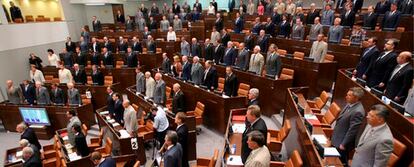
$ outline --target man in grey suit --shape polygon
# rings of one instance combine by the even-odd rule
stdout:
[[[323,34],[323,26],[320,22],[320,18],[318,17],[317,16],[314,20],[314,24],[311,27],[309,31],[309,40],[313,42],[314,41],[316,41],[317,37],[319,34]]]
[[[167,32],[169,27],[170,27],[170,24],[165,15],[164,17],[163,15],[162,20],[160,23],[160,30],[164,32]]]
[[[204,70],[203,66],[199,63],[199,58],[200,57],[196,56],[194,57],[193,58],[193,63],[191,69],[191,80],[194,84],[199,85],[202,83],[203,78],[204,74]]]
[[[147,71],[146,73],[145,71],[145,96],[149,97],[147,98],[152,98],[153,96],[155,84],[155,80],[151,77],[151,73]]]
[[[146,22],[144,18],[140,17],[138,18],[136,18],[136,26],[137,26],[139,31],[143,32],[145,28],[146,24]]]
[[[181,19],[179,19],[178,15],[176,15],[174,16],[173,25],[174,31],[181,31],[182,29],[182,23]]]
[[[296,23],[292,28],[291,38],[295,40],[303,40],[304,38],[305,29],[304,28],[301,20],[299,19],[301,18],[297,18],[296,21]]]
[[[190,44],[187,42],[185,37],[183,35],[181,38],[180,49],[181,47],[181,55],[185,56],[189,56],[190,54]]]
[[[132,21],[128,15],[127,18],[127,19],[125,23],[126,32],[131,32],[135,30],[135,22],[134,24],[133,19]]]
[[[341,19],[339,18],[335,18],[334,25],[329,28],[328,37],[328,41],[329,43],[333,43],[340,44],[343,36],[344,30],[343,31],[343,26],[340,25],[341,21]]]
[[[137,93],[141,93],[141,94],[145,93],[145,77],[141,70],[141,67],[137,67],[135,70],[136,74],[136,91]]]
[[[261,50],[259,45],[256,45],[254,49],[253,53],[250,57],[249,67],[248,71],[250,71],[255,73],[260,76],[263,68],[264,62],[264,58],[260,51]]]
[[[77,114],[75,110],[70,110],[66,112],[66,116],[69,120],[69,122],[66,127],[66,128],[68,135],[69,141],[72,146],[75,146],[75,135],[73,131],[72,132],[72,128],[74,125],[78,125],[81,126],[81,122],[80,120],[77,116]]]
[[[321,21],[322,25],[328,26],[332,25],[332,24],[334,20],[334,12],[335,11],[331,10],[331,6],[332,5],[329,4],[325,5],[325,9],[326,10],[322,11]]]
[[[7,80],[7,94],[9,102],[10,103],[15,104],[19,104],[23,103],[23,96],[22,91],[20,87],[14,87],[13,85],[13,81],[11,80]]]
[[[327,52],[327,48],[328,44],[324,41],[323,40],[324,35],[323,34],[319,34],[316,41],[313,42],[309,57],[314,59],[314,62],[323,62]]]
[[[72,83],[67,83],[68,91],[67,89],[68,100],[68,104],[71,105],[80,105],[82,104],[81,97],[79,93],[78,89],[74,88],[74,84]]]
[[[366,167],[368,166],[383,167],[387,166],[387,164],[394,147],[393,144],[393,136],[389,127],[386,122],[389,112],[386,106],[379,104],[372,106],[370,111],[367,116],[367,125],[364,130],[364,131],[357,141],[357,146],[355,149],[355,153],[353,157],[352,163],[351,167]]]
[[[364,90],[359,87],[350,88],[346,95],[345,99],[347,103],[345,107],[341,112],[338,117],[334,128],[331,140],[332,145],[336,147],[339,152],[341,156],[340,158],[343,164],[347,167],[348,159],[348,155],[351,150],[355,147],[355,139],[358,132],[359,128],[362,123],[365,113],[364,107],[360,101],[364,94]]]
[[[271,44],[269,47],[269,51],[266,60],[265,68],[266,70],[266,74],[270,75],[275,76],[275,79],[277,79],[277,77],[280,71],[282,63],[280,57],[276,52],[278,48],[277,47],[275,44]]]
[[[244,44],[243,42],[239,44],[239,51],[238,55],[236,59],[236,66],[240,68],[240,69],[244,71],[248,69],[247,68],[249,63],[249,52],[245,47],[245,42]]]
[[[162,79],[162,74],[160,73],[156,73],[154,78],[156,82],[153,95],[153,99],[155,104],[163,105],[164,107],[166,100],[166,85],[164,81]]]
[[[47,105],[50,104],[50,98],[49,93],[46,87],[42,86],[42,83],[39,81],[38,80],[35,84],[36,88],[36,94],[37,104]]]

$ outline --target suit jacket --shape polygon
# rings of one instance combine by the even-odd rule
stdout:
[[[379,52],[378,48],[376,47],[371,48],[373,49],[367,48],[361,53],[360,60],[357,66],[356,65],[357,74],[356,72],[356,77],[361,78],[363,74],[365,74],[366,71],[370,64],[378,58]]]
[[[133,43],[132,46],[132,51],[137,51],[141,53],[142,53],[142,47],[140,42],[135,42],[137,43]]]
[[[388,98],[393,99],[397,96],[400,97],[400,101],[396,101],[401,104],[404,102],[408,94],[408,90],[411,88],[413,77],[413,68],[411,64],[407,64],[392,76],[391,75],[388,81],[386,89],[385,94]]]
[[[356,13],[360,10],[361,10],[362,7],[364,2],[362,1],[364,0],[356,0],[355,2],[354,0],[354,5],[352,9],[354,13],[355,12]]]
[[[101,61],[100,54],[98,53],[94,53],[92,56],[91,60],[91,64],[93,65],[97,65],[100,66],[101,65]]]
[[[67,52],[75,52],[76,48],[76,44],[74,42],[70,42],[70,45],[67,41],[65,44]]]
[[[382,52],[378,57],[378,58],[371,63],[367,70],[365,74],[367,77],[367,86],[371,87],[376,86],[382,82],[386,84],[394,68],[397,64],[396,59],[397,55],[395,52],[391,52],[385,56],[383,57],[382,57],[385,53],[386,52]]]
[[[320,34],[323,34],[323,25],[321,24],[313,24],[311,27],[310,31],[309,32],[309,39],[310,41],[314,41],[317,40],[317,36]]]
[[[167,21],[169,20],[164,20],[160,21],[160,30],[163,31],[168,31],[168,29],[170,25],[171,24]]]
[[[357,134],[364,119],[365,115],[365,111],[363,106],[361,102],[358,102],[353,105],[349,105],[349,104],[342,110],[337,119],[336,122],[333,132],[331,140],[332,145],[338,148],[341,144],[349,151],[353,149],[355,145],[355,139]]]
[[[93,84],[102,85],[104,85],[104,77],[102,73],[98,70],[97,69],[96,73],[93,73],[93,71],[91,75]]]
[[[327,51],[328,44],[327,43],[323,41],[319,42],[318,41],[314,41],[312,45],[312,46],[309,57],[312,58],[314,58],[314,62],[323,62],[326,55]]]
[[[71,104],[82,104],[81,96],[80,95],[78,89],[74,88],[73,89],[72,91],[68,89],[67,93],[68,97],[68,103]]]
[[[295,24],[292,28],[291,38],[297,40],[302,40],[304,39],[304,35],[305,31],[303,26],[296,25]]]
[[[287,21],[283,22],[283,21],[279,23],[279,31],[278,36],[283,36],[285,38],[289,36],[291,29],[290,23]]]
[[[242,148],[241,153],[242,161],[245,163],[251,151],[251,149],[249,148],[247,143],[248,137],[247,135],[251,132],[257,130],[261,132],[264,136],[267,136],[267,127],[263,119],[262,118],[258,118],[255,122],[248,127],[246,127],[246,128],[242,135]],[[267,140],[267,138],[264,139]],[[267,143],[267,142],[268,141],[264,142]]]
[[[399,24],[401,16],[401,12],[399,11],[395,11],[393,15],[392,12],[388,11],[389,12],[386,12],[384,16],[382,22],[381,27],[384,31],[385,28],[393,29],[395,30]]]
[[[108,41],[107,43],[104,43],[104,47],[107,48],[108,51],[114,51],[114,49],[112,43]]]
[[[156,81],[156,82],[153,95],[154,103],[157,104],[165,104],[166,100],[166,85],[164,81],[162,80],[158,80],[160,81]]]
[[[363,15],[363,27],[368,27],[371,29],[369,30],[374,30],[377,22],[378,14],[373,12],[374,13],[369,14],[371,13],[367,13]]]
[[[165,152],[164,159],[164,167],[181,167],[182,163],[183,152],[182,147],[180,143],[178,143]]]
[[[222,62],[223,57],[225,53],[225,48],[222,44],[218,44],[214,49],[214,60],[216,64],[219,64],[219,62]]]
[[[210,68],[207,72],[207,68],[204,72],[202,78],[203,76],[203,85],[207,87],[209,89],[211,89],[213,87],[215,90],[218,86],[218,77],[216,69],[214,67],[210,67]]]
[[[316,17],[320,17],[319,16],[320,11],[315,9],[312,13],[312,11],[309,12],[307,16],[307,20],[306,23],[309,24],[314,24],[314,20]]]
[[[253,35],[249,35],[245,37],[244,40],[245,45],[248,50],[253,50],[255,43],[254,44],[254,39]]]
[[[124,112],[124,108],[122,104],[122,101],[120,100],[116,101],[114,101],[114,111],[115,119],[118,123],[122,124],[120,123],[123,123]]]
[[[118,50],[119,52],[124,51],[122,52],[127,52],[128,44],[129,43],[123,42],[122,43],[118,43]]]
[[[184,55],[189,56],[191,51],[190,46],[191,45],[187,42],[182,42],[180,43],[181,55]]]
[[[32,144],[38,148],[39,150],[41,149],[41,145],[40,145],[39,141],[35,132],[32,128],[28,127],[28,128],[24,130],[24,131],[20,137],[20,139],[24,139],[28,140],[30,144]]]
[[[266,67],[266,73],[270,75],[278,75],[281,69],[282,63],[280,57],[277,53],[272,53],[274,54],[268,54],[266,60],[265,69]]]
[[[88,43],[85,41],[82,42],[81,41],[79,45],[81,52],[87,52],[88,50]]]
[[[23,102],[23,96],[22,91],[20,87],[15,87],[13,85],[11,89],[6,88],[8,100],[9,100],[9,103],[15,104],[19,104]]]
[[[262,37],[259,36],[257,39],[257,45],[259,45],[261,49],[261,52],[265,52],[263,53],[267,52],[268,47],[268,43],[269,37],[266,35],[265,35]]]
[[[94,32],[100,32],[102,29],[101,22],[98,20],[94,21],[92,21],[93,29]]]
[[[359,140],[357,140],[358,143],[352,161],[352,167],[359,167],[376,166],[380,167],[381,166],[387,166],[388,161],[391,154],[393,150],[393,136],[389,127],[386,125],[377,130],[365,140],[362,139],[366,133],[364,132]],[[367,125],[366,130],[369,125]]]
[[[262,24],[260,22],[255,24],[254,24],[252,28],[252,31],[250,31],[254,34],[259,34],[259,33],[262,28]]]
[[[95,44],[93,43],[90,44],[90,49],[92,52],[96,52],[100,53],[101,52],[101,48],[100,44],[96,42]]]
[[[233,48],[226,48],[225,53],[223,57],[223,62],[226,66],[230,66],[234,65],[237,54],[236,50]]]
[[[178,137],[178,143],[181,144],[183,152],[182,161],[182,167],[187,167],[189,166],[188,161],[188,128],[186,124],[183,124],[176,129],[176,130]]]
[[[154,41],[149,41],[147,44],[147,48],[148,52],[151,52],[156,53],[156,45]]]
[[[86,53],[85,53],[79,52],[81,53],[75,53],[75,59],[77,64],[81,66],[86,66],[87,64],[87,57]]]
[[[119,14],[121,15],[116,15],[116,21],[119,23],[125,23],[125,18],[123,14]]]
[[[211,34],[210,38],[212,39],[210,39],[211,43],[214,43],[212,44],[217,45],[217,40],[220,40],[221,38],[221,34],[218,32],[217,31],[213,31]]]
[[[89,151],[88,145],[87,144],[85,135],[81,132],[79,132],[75,137],[75,145],[78,155],[81,155],[83,157],[88,156],[90,152]]]
[[[201,13],[202,11],[202,4],[200,3],[194,3],[193,6],[194,9],[195,7],[197,11]]]
[[[140,18],[142,19],[136,19],[136,26],[137,26],[139,31],[143,32],[145,30],[146,22],[144,18]],[[151,23],[148,27],[150,31],[151,31],[153,27],[150,26],[152,26]],[[155,26],[154,30],[155,29],[157,29],[157,24],[155,23],[154,27]]]
[[[34,102],[36,99],[36,91],[34,87],[34,85],[30,84],[27,86],[27,90],[26,88],[22,83],[21,88],[23,92],[23,95],[25,99],[26,102],[30,104],[34,104]]]
[[[155,84],[156,84],[154,79],[151,77],[148,79],[146,79],[145,86],[146,90],[145,88],[145,95],[150,98],[153,98],[154,88],[155,90]]]
[[[222,28],[223,30],[224,24],[223,19],[220,18],[220,19],[217,20],[217,18],[214,25],[217,31],[220,32],[221,32]]]
[[[76,75],[76,71],[73,70],[72,73],[73,79],[75,82],[76,83],[86,84],[87,82],[87,77],[85,71],[80,69]]]
[[[240,69],[244,71],[248,69],[247,68],[249,63],[249,54],[248,50],[245,49],[247,48],[244,49],[240,51],[239,51],[238,55],[236,59],[236,63],[235,65],[240,68]]]
[[[272,23],[272,22],[268,22],[270,23],[266,23],[264,26],[264,29],[266,34],[270,34],[272,36],[276,35],[275,34],[275,26],[276,28],[275,24]]]
[[[215,47],[210,43],[206,45],[204,49],[204,56],[205,60],[212,60],[214,59],[214,55]]]
[[[40,158],[34,155],[32,155],[28,160],[24,162],[23,167],[41,167],[43,166]]]
[[[411,14],[412,16],[413,12],[413,2],[414,1],[406,0],[402,2],[399,8],[402,14]]]
[[[81,122],[77,116],[75,116],[70,119],[68,125],[67,123],[66,129],[68,133],[68,135],[69,141],[72,146],[75,146],[76,145],[75,141],[75,137],[76,137],[72,130],[72,128],[74,125],[78,125],[81,126]]]
[[[126,65],[131,68],[133,68],[137,67],[138,63],[138,59],[137,56],[139,56],[132,52],[130,53],[126,53]]]
[[[135,25],[133,21],[132,20],[128,20],[127,22],[126,20],[125,26],[126,32],[130,32],[135,30]]]
[[[343,11],[341,15],[341,25],[343,26],[347,26],[352,28],[354,24],[355,20],[355,12],[351,10],[348,15],[346,15],[347,11]]]
[[[166,73],[170,73],[171,71],[171,62],[169,58],[165,58],[167,59],[163,59],[163,61],[161,65],[161,69]]]
[[[191,79],[191,72],[192,64],[189,62],[184,63],[183,61],[182,72],[181,76],[185,81],[186,79],[186,81]]]
[[[65,100],[64,93],[62,89],[57,87],[56,90],[51,90],[51,101],[56,104],[65,104]]]
[[[375,8],[374,12],[378,14],[384,14],[388,11],[390,10],[391,3],[390,5],[389,1],[384,1],[384,3],[378,2],[375,7],[374,10]]]
[[[329,28],[328,37],[328,42],[333,43],[335,43],[340,44],[343,37],[343,26],[332,26]]]
[[[106,98],[107,106],[107,108],[111,116],[114,116],[114,108],[115,102],[112,98],[113,93],[109,94],[108,94]]]
[[[36,89],[36,94],[37,104],[46,104],[46,105],[50,104],[50,98],[49,93],[47,89],[48,88],[41,86],[43,87],[37,88]]]
[[[224,95],[231,97],[235,97],[238,96],[239,83],[236,75],[234,73],[230,75],[231,76],[226,75],[224,86],[224,91],[223,89]]]
[[[198,43],[196,44],[191,44],[191,56],[197,56],[201,57],[202,56],[201,53],[201,47]]]
[[[255,57],[255,54],[253,54],[250,56],[249,67],[248,71],[250,71],[254,72],[258,75],[260,75],[262,71],[264,63],[264,58],[262,54],[261,53],[257,53]]]
[[[106,55],[107,55],[106,57],[104,53],[103,56],[103,63],[106,67],[106,65],[110,65],[114,66],[114,58],[112,54],[113,53],[107,52]]]
[[[174,18],[173,23],[173,27],[174,31],[178,31],[182,30],[182,21],[178,19],[179,20],[175,20]]]
[[[172,112],[174,113],[183,112],[187,111],[185,109],[185,102],[184,95],[182,91],[177,92],[179,93],[172,93],[173,95],[172,108]]]
[[[334,12],[331,10],[327,11],[322,11],[321,22],[322,25],[332,25],[334,20]]]
[[[180,12],[180,8],[181,10],[180,5],[176,4],[178,5],[175,5],[172,7],[174,15],[175,14],[179,14]]]
[[[244,26],[244,22],[242,18],[240,17],[238,18],[236,18],[234,25],[234,31],[235,33],[239,33],[243,30]]]
[[[69,66],[72,67],[74,63],[71,53],[67,52],[68,53],[63,53],[62,55],[62,59],[65,66]]]
[[[136,74],[136,92],[143,93],[145,93],[145,77],[143,73],[141,72],[140,72]]]
[[[282,16],[276,12],[277,13],[272,12],[272,14],[271,19],[273,24],[278,25],[279,25],[280,22],[282,18],[281,19]]]
[[[225,33],[222,37],[221,35],[221,40],[222,44],[226,47],[228,43],[231,39],[229,34],[227,33]]]
[[[195,83],[193,84],[200,85],[203,81],[204,73],[204,69],[202,65],[199,63],[195,63],[197,64],[192,64],[191,71],[191,81]]]
[[[116,166],[116,161],[110,157],[107,157],[103,162],[98,165],[98,167],[111,167]]]
[[[246,167],[266,167],[270,166],[270,162],[271,158],[270,152],[266,145],[262,145],[264,146],[257,148],[258,149],[252,151],[252,152],[248,157],[244,165]]]

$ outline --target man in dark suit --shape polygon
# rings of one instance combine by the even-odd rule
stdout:
[[[65,104],[65,97],[62,89],[58,87],[58,84],[57,83],[53,83],[52,85],[51,83],[51,92],[50,94],[51,100],[53,103],[54,104]]]
[[[163,59],[161,66],[161,70],[165,72],[166,73],[170,73],[171,71],[171,62],[167,55],[167,53],[163,53],[162,55]]]
[[[127,44],[126,39],[125,41],[121,35],[119,38],[118,49],[117,47],[119,53],[120,52],[126,52],[128,47],[128,42]]]
[[[91,160],[94,164],[95,165],[97,166],[95,167],[112,167],[116,166],[116,161],[109,156],[105,158],[104,159],[99,151],[94,151],[96,152],[91,153]]]
[[[97,65],[93,65],[92,68],[92,73],[91,75],[92,79],[92,83],[95,84],[100,85],[104,85],[104,77],[102,73],[98,70],[98,66]]]
[[[213,62],[210,60],[209,60],[205,62],[205,69],[202,82],[202,85],[206,86],[208,90],[209,89],[213,90],[216,89],[218,86],[218,77],[216,69],[213,66],[212,68]]]
[[[271,16],[272,22],[274,25],[279,25],[279,24],[281,20],[281,15],[277,12],[278,10],[277,8],[273,8],[273,11]]]
[[[102,39],[104,39],[104,48],[107,48],[108,51],[114,51],[113,45],[112,44],[106,36]]]
[[[162,74],[160,73],[156,73],[154,77],[156,83],[155,84],[153,96],[154,103],[157,104],[161,105],[165,105],[167,97],[166,94],[166,85],[164,81],[162,79]]]
[[[362,7],[364,2],[362,1],[364,0],[355,0],[353,1],[354,5],[353,3],[353,8],[352,9],[354,13],[356,13],[361,10]]]
[[[240,13],[236,13],[236,18],[234,24],[234,32],[237,33],[241,33],[244,28],[244,23],[243,18],[240,17]]]
[[[243,42],[239,44],[239,52],[236,59],[235,65],[239,68],[244,71],[247,70],[247,67],[249,63],[249,51],[245,48],[245,44]]]
[[[278,37],[286,38],[289,37],[291,29],[290,23],[287,18],[289,16],[284,15],[282,16],[282,20],[279,24],[279,30]]]
[[[258,43],[255,45],[259,45],[262,52],[266,53],[268,48],[267,49],[269,37],[266,34],[265,36],[265,31],[263,30],[261,30],[258,38],[256,43]]]
[[[67,37],[67,40],[65,44],[66,48],[66,50],[69,52],[73,52],[71,53],[75,52],[76,44],[75,43],[71,41],[71,37]]]
[[[227,44],[231,39],[230,35],[228,34],[226,29],[224,29],[222,30],[221,43],[225,46],[227,46]]]
[[[157,53],[156,52],[156,45],[155,41],[154,41],[152,36],[150,35],[148,35],[147,44],[147,52]]]
[[[24,122],[20,122],[16,127],[16,131],[19,133],[21,133],[20,139],[25,139],[29,141],[29,143],[35,145],[40,151],[41,147],[41,146],[38,140],[36,133],[35,134],[34,130],[27,126],[28,125]]]
[[[278,49],[276,45],[275,44],[271,44],[269,47],[269,51],[266,59],[265,66],[266,70],[266,74],[274,76],[277,78],[277,74],[278,75],[280,71],[282,66],[282,62],[279,55],[278,55],[277,51]]]
[[[36,91],[33,84],[29,84],[31,83],[27,80],[24,80],[22,85],[21,86],[21,90],[22,88],[25,103],[32,104],[34,104],[36,99]]]
[[[403,104],[408,94],[408,90],[409,90],[412,84],[413,78],[413,68],[411,63],[410,65],[410,61],[412,61],[412,53],[406,51],[401,53],[400,54],[397,58],[397,61],[398,65],[394,68],[388,81],[386,85],[385,96],[394,101],[398,103]]]
[[[21,9],[19,7],[15,6],[14,2],[10,1],[9,3],[10,5],[10,9],[9,7],[11,17],[13,22],[16,22],[16,19],[21,19],[23,23],[23,20],[24,22],[23,17],[21,11]],[[7,13],[6,11],[5,13]]]
[[[90,50],[92,53],[100,53],[101,51],[101,47],[97,41],[95,37],[94,37],[91,39]]]
[[[383,31],[395,31],[396,29],[399,24],[401,16],[401,12],[397,10],[397,4],[395,3],[393,3],[390,8],[391,10],[386,12],[383,18],[382,22],[381,27]]]
[[[150,17],[149,28],[151,31],[156,30],[157,30],[158,27],[157,22],[152,18],[154,17]],[[148,30],[148,27],[147,28]]]
[[[230,97],[236,97],[238,95],[239,83],[237,77],[233,72],[233,68],[231,66],[227,66],[226,69],[226,74],[225,81],[224,85],[223,94]]]
[[[374,10],[373,6],[369,6],[368,8],[368,12],[363,15],[363,25],[364,29],[373,30],[374,30],[377,22],[378,14],[374,12]]]
[[[181,78],[185,80],[186,81],[191,80],[191,72],[192,64],[188,61],[188,57],[186,56],[182,56],[182,62],[183,66],[182,67],[182,71]]]
[[[126,65],[131,68],[133,68],[137,67],[138,63],[138,59],[137,56],[139,55],[136,55],[133,51],[132,53],[132,48],[130,47],[128,47],[125,60],[126,60]]]
[[[74,64],[72,73],[73,79],[75,82],[75,83],[79,84],[83,84],[83,85],[87,83],[87,78],[86,74],[84,70],[80,69],[78,64]]]
[[[23,167],[42,167],[42,163],[40,158],[34,154],[34,150],[30,147],[24,147],[22,151],[23,153],[22,157],[24,160]]]
[[[403,0],[400,4],[399,10],[400,10],[402,14],[412,15],[413,13],[413,0]]]
[[[118,10],[117,13],[116,18],[116,22],[119,24],[124,24],[125,22],[125,18],[123,14],[122,14],[120,10]]]
[[[249,90],[248,97],[248,105],[246,106],[255,105],[259,105],[258,96],[259,98],[259,90],[257,88],[253,88]]]
[[[186,124],[185,125],[186,114],[182,112],[180,112],[176,114],[175,118],[175,122],[177,125],[176,131],[178,138],[178,143],[181,144],[183,152],[182,161],[182,167],[189,167],[188,158],[188,128]]]
[[[214,61],[216,64],[220,64],[218,63],[221,62],[224,56],[225,52],[225,47],[222,45],[224,44],[218,43],[216,47],[215,45],[214,52]]]
[[[384,14],[388,11],[390,10],[390,6],[391,6],[390,2],[386,0],[381,0],[376,4],[375,9],[375,13],[380,14]]]
[[[258,35],[256,34],[260,34],[259,33],[262,28],[262,23],[260,21],[260,17],[256,17],[258,18],[255,18],[255,21],[251,31],[252,33]]]
[[[61,56],[61,60],[63,61],[63,65],[68,68],[72,67],[74,63],[74,61],[71,53],[69,52],[67,52],[66,48],[64,48],[62,53],[58,54]]]
[[[345,9],[346,10],[342,12],[341,17],[341,24],[342,26],[346,26],[352,28],[354,24],[355,20],[355,13],[352,9],[352,5],[346,5]]]
[[[183,92],[181,91],[180,86],[178,83],[175,83],[173,86],[173,94],[171,95],[173,99],[172,104],[172,112],[176,114],[179,112],[184,112],[186,111],[185,104],[185,97]]]
[[[177,0],[174,0],[172,8],[174,14],[177,15],[179,14],[181,10],[179,9],[181,9],[180,6],[180,4],[179,6]]]
[[[189,56],[195,57],[193,56],[197,56],[201,57],[202,56],[201,53],[201,47],[196,38],[192,38],[191,49],[191,55]]]
[[[267,20],[266,24],[264,25],[264,29],[266,34],[271,34],[269,35],[274,36],[275,32],[275,24],[273,24],[270,17],[268,17]]]
[[[137,52],[143,53],[142,52],[142,48],[141,43],[140,43],[138,38],[135,36],[134,36],[132,40],[133,42],[131,48],[132,46],[132,51]]]
[[[76,62],[75,60],[75,62],[83,68],[84,67],[87,65],[87,56],[86,54],[88,53],[82,53],[79,47],[76,47],[75,51],[76,49],[76,52],[74,54]]]
[[[111,86],[108,86],[106,90],[107,94],[106,100],[107,108],[111,116],[114,117],[114,106],[115,102],[112,97],[112,96],[114,93]]]
[[[131,32],[135,30],[135,24],[133,20],[131,20],[130,16],[127,16],[127,18],[125,24],[125,31],[127,32]]]
[[[202,11],[202,5],[203,4],[199,3],[199,0],[195,0],[197,1],[193,4],[193,8],[195,8],[200,14]]]
[[[235,65],[234,64],[237,54],[234,48],[233,47],[233,42],[229,41],[227,44],[227,48],[226,49],[223,57],[223,61],[224,65],[229,66]]]
[[[307,19],[306,23],[309,24],[314,24],[314,21],[316,17],[321,17],[319,16],[320,12],[320,11],[316,9],[316,7],[315,3],[313,3],[310,5],[310,9],[307,15]]]
[[[217,31],[219,32],[223,29],[224,25],[223,19],[221,17],[220,13],[217,13],[216,16],[216,20],[214,25]]]
[[[362,77],[362,78],[367,80],[367,86],[372,87],[378,87],[378,88],[383,90],[385,85],[389,79],[390,76],[393,70],[397,64],[396,59],[397,55],[394,51],[395,46],[396,48],[397,41],[394,39],[390,39],[385,43],[384,52],[381,53],[377,59],[372,62],[365,73]]]
[[[86,138],[82,131],[81,126],[77,124],[76,124],[72,126],[72,130],[75,135],[75,145],[74,147],[76,148],[77,154],[83,157],[88,156],[90,152],[87,144]]]
[[[114,93],[112,96],[112,98],[114,102],[114,115],[115,119],[118,123],[123,124],[123,122],[124,108],[122,104],[121,95],[118,93]]]
[[[252,51],[255,45],[254,40],[254,36],[252,35],[250,30],[246,30],[246,34],[244,40],[245,45],[246,49]]]
[[[101,23],[98,19],[97,21],[97,17],[95,16],[92,17],[92,21],[93,31],[96,32],[100,32],[102,29]]]
[[[214,49],[215,49],[213,45],[210,41],[211,40],[207,38],[205,41],[204,46],[205,44],[204,51],[205,54],[204,55],[205,60],[213,60],[214,58]]]
[[[364,74],[371,63],[377,59],[380,52],[379,51],[377,47],[376,48],[377,39],[376,37],[372,37],[367,40],[367,48],[361,53],[360,60],[356,67],[357,68],[353,71],[353,75],[354,75],[359,78],[361,78],[363,74]]]
[[[243,163],[245,163],[247,159],[247,158],[252,150],[249,148],[247,143],[248,137],[247,135],[251,132],[256,130],[262,133],[264,136],[267,135],[267,127],[264,121],[261,117],[260,107],[256,105],[252,105],[247,108],[246,118],[249,123],[242,135],[242,145],[241,156]],[[267,143],[267,142],[268,141],[264,142]]]
[[[346,105],[340,113],[336,121],[331,140],[332,145],[336,147],[340,154],[340,158],[343,164],[348,164],[348,155],[350,151],[352,151],[355,146],[355,139],[358,132],[359,128],[362,123],[365,116],[365,112],[364,107],[360,101],[364,94],[364,90],[359,87],[350,88],[346,95],[345,99],[347,103]]]
[[[107,50],[109,49],[103,48],[103,53],[102,51],[103,57],[103,62],[104,66],[114,66],[114,58],[111,52],[109,51]]]
[[[172,131],[168,131],[165,137],[165,141],[163,149],[162,148],[161,152],[165,152],[164,157],[164,167],[180,167],[182,164],[183,152],[182,147],[180,143],[178,143],[178,136],[176,132]]]

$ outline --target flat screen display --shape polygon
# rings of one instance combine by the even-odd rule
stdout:
[[[45,108],[31,108],[19,107],[20,113],[25,123],[32,125],[50,125],[50,122]]]

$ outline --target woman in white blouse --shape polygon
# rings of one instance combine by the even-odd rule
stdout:
[[[252,15],[256,12],[255,11],[256,8],[252,0],[249,0],[249,2],[247,6],[247,14]]]
[[[66,69],[62,63],[59,67],[60,67],[60,70],[58,71],[58,75],[60,83],[63,84],[71,83],[73,78],[71,73],[70,70]]]
[[[48,57],[49,65],[52,66],[58,67],[58,63],[60,60],[60,59],[55,53],[54,55],[54,51],[52,49],[48,49],[47,51],[48,53]]]
[[[168,29],[167,37],[167,41],[176,41],[176,34],[174,30],[173,32],[173,28],[170,26]]]
[[[215,9],[211,1],[210,4],[208,8],[207,14],[210,15],[215,15]]]
[[[29,73],[31,80],[31,81],[35,82],[39,82],[44,83],[45,81],[45,79],[42,72],[40,70],[36,69],[35,65],[31,65],[31,69]]]

